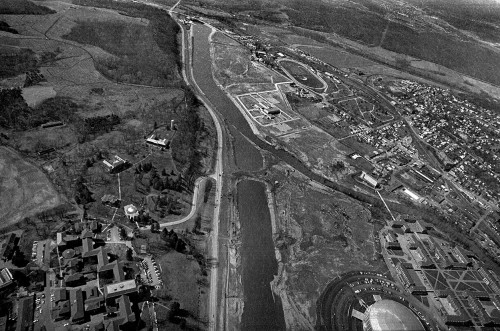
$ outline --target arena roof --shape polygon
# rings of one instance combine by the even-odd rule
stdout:
[[[375,303],[369,307],[365,315],[367,318],[364,324],[364,330],[383,331],[423,331],[425,330],[418,318],[411,310],[400,303],[390,300],[382,300]]]

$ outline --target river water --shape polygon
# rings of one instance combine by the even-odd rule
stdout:
[[[208,37],[211,33],[211,29],[204,25],[198,24],[194,24],[192,28],[194,29],[193,74],[197,84],[222,116],[231,133],[235,138],[235,156],[237,165],[243,170],[250,171],[258,170],[262,165],[262,156],[254,146],[247,141],[250,141],[258,147],[271,153],[314,181],[322,183],[325,185],[345,193],[353,192],[353,190],[339,185],[324,178],[314,173],[293,155],[282,149],[277,149],[273,146],[263,141],[254,134],[246,120],[239,110],[227,96],[216,84],[213,79],[210,63],[211,63]]]
[[[241,223],[242,243],[241,251],[242,261],[242,278],[244,294],[244,306],[241,330],[285,330],[284,315],[280,297],[274,295],[269,285],[278,271],[278,267],[274,252],[271,222],[264,184],[253,180],[245,180],[237,184],[238,210]]]
[[[285,329],[284,315],[280,298],[273,295],[270,284],[278,270],[272,237],[272,230],[271,221],[264,184],[256,181],[244,180],[237,185],[237,202],[242,235],[241,257],[242,263],[242,277],[244,300],[244,307],[242,317],[242,330],[281,330]],[[248,141],[256,138],[247,122],[239,110],[221,89],[216,84],[213,78],[210,63],[211,63],[208,39],[211,29],[203,25],[197,24],[192,27],[194,31],[193,68],[193,75],[199,87],[221,115],[234,139],[233,143],[236,163],[239,168],[245,171],[255,171],[262,168],[263,160],[259,150]]]
[[[226,123],[230,133],[234,138],[235,157],[236,165],[241,169],[247,171],[256,171],[263,167],[263,159],[260,153],[245,137],[251,138],[253,134],[252,130],[239,110],[223,91],[218,87],[213,78],[212,73],[210,53],[208,39],[211,32],[210,28],[203,25],[197,24],[193,26],[194,30],[194,41],[193,60],[192,64],[194,77],[199,87],[221,115]]]

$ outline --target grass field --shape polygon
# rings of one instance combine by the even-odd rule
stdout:
[[[293,61],[283,60],[279,62],[282,67],[295,79],[302,84],[314,89],[318,89],[323,87],[323,83],[318,79],[316,75],[315,75],[303,66]]]
[[[367,59],[347,52],[342,50],[342,49],[331,46],[324,46],[320,47],[312,46],[299,46],[298,48],[325,62],[330,64],[336,67],[342,68],[349,67],[364,67],[368,66],[375,65],[375,63]]]
[[[218,8],[237,15],[238,19],[257,25],[257,19],[263,19],[254,13],[259,9],[264,12],[279,10],[288,16],[286,23],[290,25],[288,30],[321,43],[328,43],[328,38],[335,42],[354,44],[350,41],[356,41],[362,53],[367,53],[377,59],[405,70],[409,70],[394,60],[394,55],[382,52],[388,50],[438,64],[484,82],[500,85],[500,56],[491,43],[499,43],[500,27],[498,10],[499,4],[483,1],[473,2],[465,0],[451,1],[426,1],[410,0],[415,7],[423,9],[414,11],[415,16],[405,20],[396,21],[387,19],[385,15],[389,14],[397,17],[404,5],[397,3],[383,7],[375,1],[361,0],[346,2],[311,0],[313,1],[284,0],[278,1],[267,7],[268,2],[262,0],[252,1],[243,1],[236,4],[221,0],[199,1],[212,9]],[[288,37],[287,33],[271,28],[263,28],[276,36],[275,40],[287,42],[291,44],[317,44],[300,38]],[[453,79],[440,77],[438,73],[417,70],[418,76],[457,85]],[[490,43],[490,48],[477,40],[480,39]],[[460,81],[461,89],[468,88]],[[231,24],[238,24],[228,19],[224,19]],[[337,54],[331,61],[338,61]],[[282,7],[276,8],[277,2]],[[475,87],[473,92],[480,92]]]
[[[123,203],[145,204],[153,216],[177,219],[189,211],[191,196],[190,190],[196,177],[211,168],[215,137],[210,116],[196,101],[188,89],[183,87],[177,68],[176,30],[163,19],[169,16],[158,10],[149,11],[149,7],[133,5],[103,1],[95,4],[118,7],[120,12],[132,14],[139,17],[120,15],[116,11],[82,7],[69,8],[67,3],[50,3],[63,17],[59,20],[35,16],[9,16],[8,23],[25,36],[36,36],[45,32],[49,38],[3,38],[10,44],[15,44],[30,51],[37,58],[46,53],[56,54],[52,61],[39,68],[46,80],[43,84],[57,93],[57,97],[46,101],[40,106],[31,108],[16,98],[17,103],[3,112],[0,122],[10,138],[1,141],[17,150],[46,172],[55,189],[72,201],[76,194],[76,179],[83,180],[94,201],[85,205],[93,216],[108,220],[113,217],[114,209],[102,205],[100,199],[105,194],[114,194],[118,196],[121,188]],[[167,181],[166,177],[184,175],[185,192],[170,192],[162,195],[178,201],[176,215],[167,213],[163,216],[155,203],[160,195],[160,191],[154,189],[151,178],[143,178],[147,188],[145,194],[136,188],[135,167],[123,174],[120,189],[116,175],[110,174],[103,165],[102,158],[109,158],[117,154],[133,163],[144,161],[153,163],[161,181]],[[124,72],[135,73],[145,67],[140,83],[170,85],[166,88],[130,86],[106,79],[96,68],[100,59],[118,58]],[[171,141],[171,149],[163,150],[146,145],[144,137],[153,133]],[[43,130],[39,125],[49,120],[62,120],[66,125]],[[68,33],[83,43],[96,43],[107,49],[101,50],[94,45],[62,40],[62,36]],[[122,207],[115,217],[116,221],[125,220]],[[167,130],[171,120],[175,121],[176,131]],[[113,124],[107,126],[106,116],[114,116]],[[153,185],[161,189],[166,185],[162,183]],[[50,151],[42,157],[36,152]],[[149,19],[140,18],[144,13]],[[2,111],[6,107],[2,100]]]
[[[0,147],[0,190],[1,194],[0,205],[0,219],[2,220],[0,227],[5,227],[13,224],[21,220],[25,217],[30,216],[39,212],[58,206],[62,201],[45,174],[29,163],[25,161],[16,153],[9,149],[4,147]]]
[[[251,53],[247,48],[221,33],[215,33],[212,37],[212,46],[214,57],[214,76],[222,86],[237,84],[243,84],[247,85],[256,84],[263,84],[276,83],[286,81],[286,77],[280,75],[270,70],[263,65],[257,62],[251,61]]]
[[[46,7],[27,0],[2,0],[0,3],[0,14],[15,15],[21,15],[25,14],[32,15],[39,15],[52,14],[56,12]]]
[[[154,37],[154,27],[127,23],[120,21],[80,21],[64,38],[84,44],[93,45],[99,47],[116,57],[97,58],[97,67],[105,76],[121,82],[155,86],[174,86],[179,84],[179,78],[175,50],[165,53],[156,43]],[[175,43],[175,35],[170,39],[165,42]]]

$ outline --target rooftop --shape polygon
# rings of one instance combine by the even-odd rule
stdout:
[[[106,298],[109,298],[119,296],[125,294],[131,293],[137,291],[136,283],[135,280],[128,280],[117,283],[114,283],[109,285],[106,287],[104,292],[106,296]]]
[[[383,331],[416,331],[425,330],[418,318],[411,310],[400,303],[390,300],[379,300],[369,307],[365,315],[364,330]]]

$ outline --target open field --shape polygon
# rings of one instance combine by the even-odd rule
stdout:
[[[282,60],[278,62],[288,74],[294,79],[300,83],[315,90],[318,90],[325,87],[324,82],[304,66],[294,61]]]
[[[375,220],[368,210],[358,202],[338,193],[331,193],[310,185],[301,174],[284,175],[290,170],[287,166],[278,165],[273,168],[273,175],[270,181],[276,180],[280,183],[275,193],[276,231],[274,235],[274,242],[281,255],[280,272],[273,283],[282,299],[287,325],[290,329],[314,329],[316,314],[316,302],[322,290],[331,279],[342,273],[352,270],[375,270],[381,272],[386,270],[385,264],[380,254],[378,243],[374,235],[381,225],[380,220]]]
[[[373,60],[436,82],[448,84],[475,93],[485,91],[492,95],[499,96],[498,66],[493,65],[500,60],[496,32],[499,28],[497,15],[488,10],[488,6],[483,2],[474,7],[468,1],[459,1],[456,7],[446,2],[434,1],[422,2],[414,1],[413,5],[423,9],[412,13],[410,18],[404,19],[396,13],[406,10],[401,3],[394,3],[388,8],[372,1],[357,0],[350,3],[338,2],[310,1],[303,3],[296,1],[279,1],[280,8],[274,2],[272,11],[280,11],[287,14],[286,23],[291,26],[286,30],[277,25],[263,27],[259,23],[256,7],[261,7],[260,11],[268,12],[264,1],[245,1],[235,4],[220,0],[201,1],[204,6],[216,12],[217,9],[227,11],[213,16],[222,17],[228,13],[236,15],[233,19],[226,17],[222,20],[231,26],[237,26],[276,45],[282,44],[319,46],[326,44],[346,46],[346,50]],[[472,78],[467,77],[458,79],[451,73],[437,72],[408,67],[407,62],[416,59],[429,61],[445,67],[459,75],[467,75]],[[388,68],[377,66],[378,70]],[[475,78],[478,82],[468,82]],[[454,7],[449,11],[443,8]],[[386,15],[396,19],[388,19]],[[249,25],[243,27],[242,22]]]
[[[178,252],[168,247],[166,241],[162,239],[162,234],[145,232],[133,242],[137,250],[144,244],[147,248],[147,252],[153,256],[161,270],[161,277],[164,287],[154,290],[154,294],[159,300],[156,309],[157,316],[160,329],[177,330],[183,330],[179,325],[180,319],[168,320],[168,309],[172,302],[178,302],[181,307],[180,318],[186,319],[187,325],[194,328],[198,327],[204,329],[208,312],[206,305],[208,292],[208,281],[203,256],[206,252],[204,236],[178,229],[179,237],[189,245],[185,252]]]
[[[217,32],[212,37],[212,52],[214,59],[214,77],[222,86],[227,87],[234,84],[254,84],[271,83],[271,84],[288,81],[285,77],[275,72],[270,70],[263,65],[250,59],[251,55],[250,51],[242,45],[236,42],[232,39],[221,33]]]
[[[33,165],[23,160],[19,155],[8,148],[4,147],[0,147],[0,190],[1,194],[0,205],[0,220],[2,220],[0,227],[5,227],[13,224],[23,219],[23,218],[57,206],[63,201],[46,176]]]
[[[114,56],[96,58],[97,68],[106,76],[120,82],[158,86],[174,86],[180,82],[176,64],[176,56],[174,52],[166,53],[156,44],[154,27],[127,23],[121,21],[78,21],[76,26],[72,28],[70,33],[62,36],[66,39],[98,47]],[[166,43],[176,43],[174,34]],[[166,38],[170,36],[162,36]]]
[[[213,124],[208,113],[202,108],[189,90],[182,87],[177,69],[177,55],[175,33],[167,23],[160,26],[160,14],[144,6],[123,4],[123,7],[110,1],[103,1],[102,6],[116,6],[120,11],[75,6],[62,2],[47,2],[58,13],[41,17],[13,15],[7,17],[8,23],[19,31],[20,35],[5,37],[0,41],[31,51],[36,59],[46,58],[51,61],[36,61],[35,66],[43,76],[44,82],[24,90],[23,94],[30,103],[30,90],[43,88],[58,95],[30,108],[16,92],[4,100],[2,107],[1,130],[8,135],[2,142],[18,150],[44,170],[57,191],[78,204],[84,204],[91,215],[107,220],[126,221],[123,210],[103,205],[100,200],[103,195],[110,194],[122,199],[123,204],[135,203],[144,207],[156,221],[176,220],[189,212],[191,200],[191,189],[195,179],[211,168],[215,140]],[[125,71],[136,72],[147,64],[149,72],[144,69],[140,86],[131,86],[123,83],[119,76],[114,83],[99,71],[100,59],[129,59],[121,64]],[[104,166],[103,159],[109,160],[117,154],[131,163],[132,167],[121,175],[121,181]],[[170,148],[163,149],[146,144],[144,137],[154,135],[168,140]],[[22,85],[25,79],[24,74],[1,82],[3,86]],[[63,121],[63,126],[44,129],[39,126],[48,121]],[[85,43],[95,42],[96,46],[63,39],[67,34]],[[167,88],[151,88],[157,84],[171,86]],[[170,129],[172,119],[175,123],[174,130]],[[154,79],[159,74],[163,83]],[[35,98],[32,103],[39,103],[41,98]],[[113,33],[121,35],[113,40]],[[146,56],[156,57],[154,62]],[[128,9],[130,16],[124,15]]]
[[[298,48],[321,60],[334,66],[339,68],[354,67],[365,67],[375,65],[376,63],[360,56],[347,52],[339,48],[332,46],[324,45],[326,46],[311,46],[299,45]]]
[[[17,15],[27,14],[30,15],[38,15],[53,14],[54,11],[42,5],[32,2],[28,0],[3,0],[0,4],[0,15],[4,14]]]

